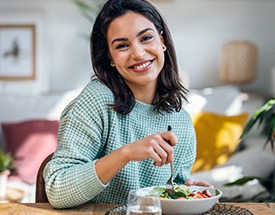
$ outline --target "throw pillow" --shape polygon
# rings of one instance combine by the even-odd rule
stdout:
[[[248,118],[248,113],[244,113],[236,115],[230,116],[217,114],[209,112],[201,112],[197,114],[192,116],[193,121],[196,133],[197,143],[197,156],[193,167],[191,172],[195,172],[201,170],[208,170],[213,168],[214,166],[223,164],[227,161],[231,154],[233,154],[237,147],[240,141],[240,136],[242,132],[244,124],[245,124]]]
[[[27,183],[32,184],[36,182],[36,177],[39,168],[42,162],[50,153],[54,152],[57,146],[57,136],[59,125],[59,121],[55,120],[30,120],[26,121],[17,123],[3,123],[2,126],[7,151],[11,152],[15,159],[16,169],[10,174],[9,180],[18,180],[23,181]]]
[[[243,175],[248,176],[255,176],[260,177],[267,178],[271,175],[273,170],[274,170],[275,164],[275,157],[270,145],[263,149],[263,145],[265,140],[264,138],[263,142],[258,142],[258,144],[250,147],[245,148],[245,149],[233,154],[228,160],[226,163],[217,167],[234,166],[235,166],[241,169]]]

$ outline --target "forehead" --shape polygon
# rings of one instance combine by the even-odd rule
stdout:
[[[141,14],[130,11],[124,15],[117,18],[112,21],[108,29],[107,33],[107,37],[110,38],[126,36],[131,34],[135,34],[146,28],[151,28],[155,31],[157,31],[154,25],[151,21]]]

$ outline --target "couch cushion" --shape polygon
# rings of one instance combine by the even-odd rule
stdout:
[[[275,158],[274,154],[270,145],[268,145],[264,150],[263,148],[264,142],[265,144],[265,139],[262,139],[262,141],[259,141],[257,145],[254,145],[246,148],[232,155],[225,164],[216,167],[234,166],[233,165],[241,169],[243,175],[248,176],[254,176],[259,177],[268,178],[275,169]]]
[[[35,183],[38,170],[42,162],[50,153],[54,152],[57,146],[57,134],[59,125],[59,121],[55,120],[30,120],[17,123],[2,123],[3,132],[6,146],[6,150],[12,153],[15,158],[16,170],[11,173],[9,180],[20,180],[30,184]]]
[[[201,170],[208,170],[219,164],[223,164],[227,161],[229,157],[236,149],[240,141],[239,139],[243,129],[243,127],[248,118],[248,114],[246,113],[231,116],[221,115],[217,114],[208,112],[202,112],[192,116],[193,121],[196,133],[197,141],[197,155],[192,171],[193,172]]]
[[[251,201],[252,197],[255,200],[263,200],[269,196],[270,194],[264,186],[256,179],[248,182],[243,185],[239,186],[235,185],[236,186],[225,186],[224,184],[231,182],[243,177],[242,170],[241,168],[235,165],[231,165],[233,166],[216,167],[213,169],[205,171],[199,171],[191,174],[191,178],[195,181],[204,180],[211,184],[215,187],[223,191],[222,198],[227,201]],[[263,195],[258,195],[261,193]]]
[[[221,86],[209,87],[199,90],[191,89],[189,95],[188,93],[188,98],[189,102],[185,108],[188,112],[194,112],[194,110],[198,112],[200,111],[207,112],[213,112],[219,114],[230,115],[234,115],[242,113],[242,100],[241,93],[239,87],[231,85],[223,85]]]
[[[257,144],[246,148],[233,154],[228,160],[225,164],[216,166],[212,169],[207,171],[199,171],[192,174],[191,176],[193,180],[204,180],[223,191],[223,198],[230,200],[236,198],[242,201],[248,201],[254,198],[254,200],[263,200],[268,197],[268,190],[256,179],[248,182],[243,185],[239,186],[236,185],[232,186],[225,186],[226,183],[232,182],[245,176],[254,176],[258,177],[267,178],[271,175],[274,170],[275,166],[275,157],[270,146],[267,146],[267,148],[263,149],[263,145],[266,138],[258,139]],[[262,195],[258,194],[262,193]]]

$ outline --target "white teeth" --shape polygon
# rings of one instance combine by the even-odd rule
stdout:
[[[142,69],[143,69],[147,67],[150,63],[149,61],[145,63],[137,66],[134,66],[134,69],[139,69],[137,70]]]

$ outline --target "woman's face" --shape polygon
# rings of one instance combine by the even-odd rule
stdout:
[[[107,34],[107,40],[111,57],[115,67],[125,80],[127,84],[134,93],[140,89],[155,90],[156,86],[157,78],[164,64],[164,51],[166,48],[164,45],[162,36],[158,32],[152,22],[140,14],[129,11],[124,15],[115,19],[110,25]]]

